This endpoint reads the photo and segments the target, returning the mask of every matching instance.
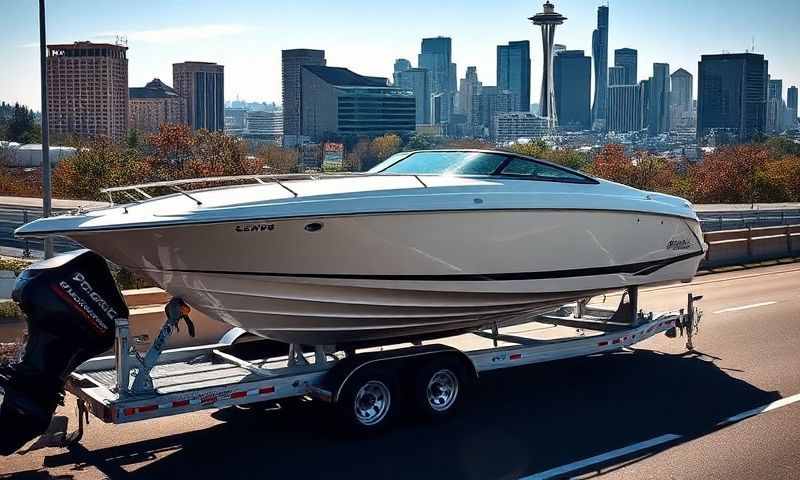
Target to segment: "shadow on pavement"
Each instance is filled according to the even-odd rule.
[[[694,437],[711,432],[720,420],[778,399],[778,393],[763,391],[728,375],[709,360],[693,356],[672,356],[644,350],[634,352],[557,362],[485,374],[470,393],[468,401],[452,420],[434,426],[403,415],[387,433],[365,439],[344,436],[337,431],[327,406],[309,402],[270,412],[227,409],[214,414],[227,422],[203,430],[174,435],[88,452],[82,448],[47,458],[45,467],[91,463],[113,479],[126,474],[122,467],[154,459],[157,453],[172,450],[167,456],[136,469],[129,477],[153,479],[189,476],[236,478],[351,478],[364,475],[374,478],[442,478],[493,479],[514,478],[559,466],[668,433]]]

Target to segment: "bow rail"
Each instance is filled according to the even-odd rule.
[[[249,181],[259,184],[276,183],[297,198],[298,194],[282,182],[292,180],[328,178],[352,176],[354,174],[328,174],[306,173],[294,173],[296,174],[250,175],[243,175],[208,177],[151,182],[126,186],[106,188],[99,190],[108,196],[111,205],[115,204],[112,194],[117,193],[122,194],[133,202],[138,203],[154,197],[144,190],[156,188],[166,188],[175,192],[189,197],[200,205],[200,201],[193,197],[185,190],[179,187],[194,184],[214,183],[221,184]],[[141,197],[137,198],[135,194]]]
[[[111,205],[115,205],[113,194],[118,193],[123,195],[134,203],[140,203],[144,201],[162,195],[151,195],[144,190],[156,188],[165,188],[190,198],[199,205],[203,204],[180,186],[195,184],[216,183],[221,185],[212,188],[222,188],[222,184],[249,181],[259,184],[275,183],[297,198],[298,194],[283,182],[289,180],[310,180],[351,177],[358,176],[372,176],[379,175],[379,173],[347,172],[341,172],[332,174],[322,173],[304,173],[249,175],[206,177],[152,182],[126,186],[104,188],[99,191],[106,194]],[[405,174],[389,175],[394,176],[405,176],[414,177],[425,188],[429,187],[417,174],[409,175]]]

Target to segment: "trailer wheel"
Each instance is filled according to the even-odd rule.
[[[465,386],[465,379],[464,368],[459,362],[451,360],[439,361],[434,360],[425,365],[417,374],[414,391],[416,408],[428,418],[437,419],[445,418],[453,413],[460,404]]]
[[[394,377],[389,374],[380,372],[375,369],[367,369],[355,373],[345,384],[337,402],[337,406],[341,418],[350,429],[359,432],[371,432],[380,430],[389,422],[396,409],[395,382]]]

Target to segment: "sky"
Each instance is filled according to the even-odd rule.
[[[48,0],[47,5],[47,43],[69,43],[81,40],[113,42],[117,35],[128,37],[129,87],[142,86],[155,77],[172,84],[171,63],[191,60],[216,62],[225,65],[225,100],[281,101],[281,50],[292,48],[324,48],[329,66],[347,67],[360,74],[391,77],[395,58],[408,58],[415,67],[422,37],[450,36],[460,79],[469,65],[477,66],[479,78],[485,85],[495,85],[496,46],[515,40],[531,40],[532,102],[538,101],[542,70],[541,33],[526,19],[542,10],[542,1],[492,0],[405,0],[401,2],[289,0],[140,0],[124,3],[110,0]],[[754,50],[766,56],[772,78],[782,78],[784,87],[800,85],[800,0],[610,0],[609,65],[613,65],[613,48],[632,47],[639,51],[639,80],[651,76],[653,62],[669,62],[671,71],[681,67],[695,75],[701,54]],[[40,102],[37,0],[0,0],[0,100],[22,103],[39,110]],[[556,29],[556,43],[591,54],[591,36],[596,24],[596,10],[603,2],[588,0],[554,0],[557,11],[569,19]]]

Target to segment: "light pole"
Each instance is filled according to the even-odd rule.
[[[45,10],[45,0],[39,0],[39,17],[40,51],[41,95],[42,148],[42,183],[43,205],[43,217],[49,217],[51,214],[51,199],[52,195],[51,188],[51,165],[49,155],[49,130],[47,100],[47,58]],[[45,258],[50,258],[54,255],[53,248],[53,244],[51,235],[44,238],[44,252]]]

